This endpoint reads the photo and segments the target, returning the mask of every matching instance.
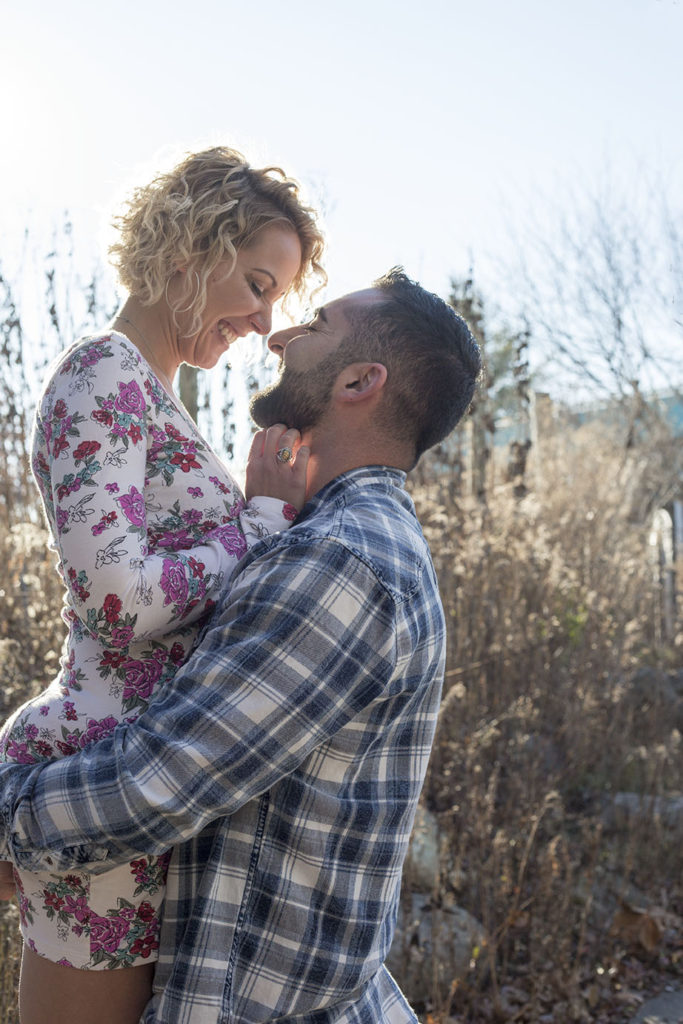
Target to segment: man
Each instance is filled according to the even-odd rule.
[[[444,618],[429,552],[403,486],[405,471],[454,427],[470,403],[480,366],[480,353],[464,322],[446,304],[394,270],[370,288],[324,305],[309,323],[274,334],[268,344],[282,358],[279,380],[252,400],[252,418],[263,428],[280,422],[299,429],[308,458],[307,503],[291,529],[252,548],[196,652],[144,715],[83,752],[48,765],[0,765],[0,853],[31,869],[109,866],[141,850],[156,854],[174,845],[153,998],[144,1017],[147,1024],[393,1022],[416,1020],[383,963],[392,939],[404,858],[437,718],[445,655]]]

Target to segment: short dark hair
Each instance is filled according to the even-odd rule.
[[[451,306],[410,279],[401,267],[395,267],[372,284],[382,293],[383,300],[354,319],[354,330],[347,343],[354,351],[353,357],[384,363],[388,372],[384,424],[399,439],[415,443],[415,463],[422,453],[442,441],[455,427],[469,408],[481,369],[481,352],[466,322]]]

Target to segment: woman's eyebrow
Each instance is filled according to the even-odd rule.
[[[262,273],[268,276],[272,280],[273,287],[277,288],[278,287],[276,278],[274,276],[269,270],[262,268],[254,267],[254,271]]]

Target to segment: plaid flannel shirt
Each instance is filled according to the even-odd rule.
[[[153,998],[143,1018],[149,1024],[257,1024],[274,1021],[307,1024],[403,1024],[416,1018],[383,964],[394,930],[402,867],[435,728],[443,673],[445,642],[444,618],[431,558],[399,471],[367,466],[339,476],[310,501],[291,530],[253,546],[196,652],[144,715],[79,754],[46,765],[0,765],[0,848],[25,867],[103,870],[141,850],[156,854],[174,845]]]

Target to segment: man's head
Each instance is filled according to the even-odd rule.
[[[469,406],[481,365],[481,353],[464,320],[452,308],[411,280],[397,267],[375,282],[373,288],[351,294],[322,306],[309,323],[276,333],[269,340],[269,347],[282,357],[281,373],[277,382],[254,397],[251,404],[252,417],[262,427],[281,421],[304,432],[317,428],[334,414],[335,403],[370,411],[373,440],[404,448],[412,465],[426,449],[438,443],[455,427]]]

